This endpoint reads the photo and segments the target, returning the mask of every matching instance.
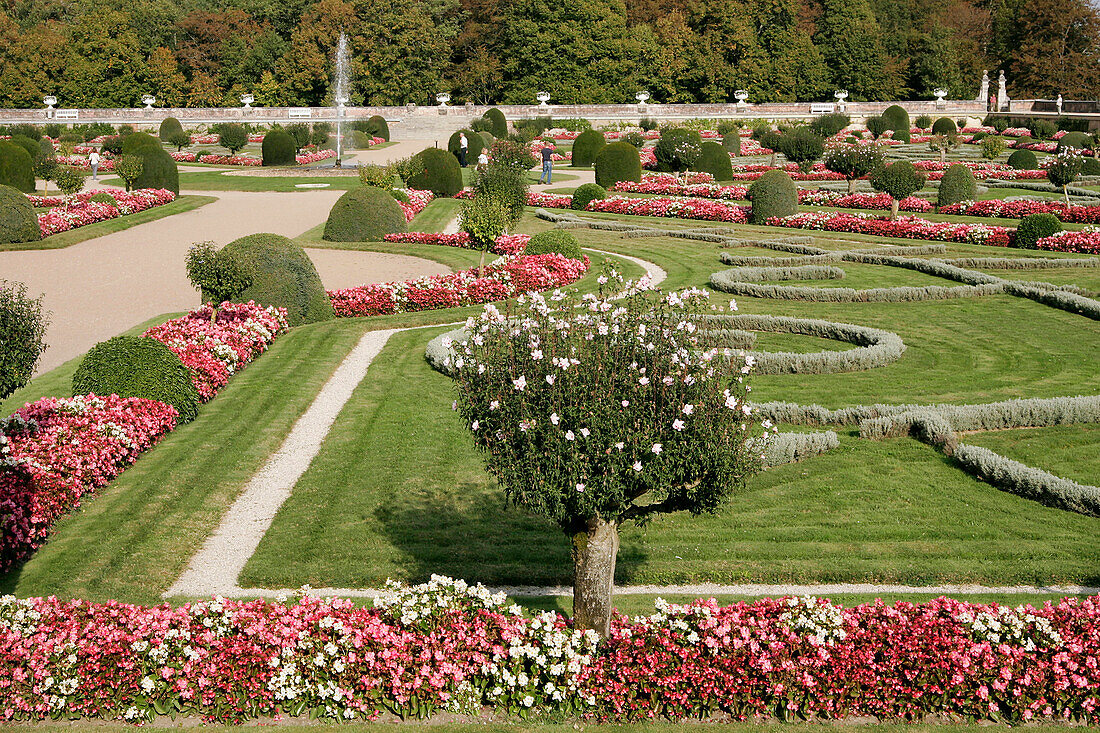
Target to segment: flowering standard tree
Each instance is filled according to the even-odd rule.
[[[712,512],[756,470],[760,444],[755,436],[745,380],[752,367],[752,357],[712,347],[708,323],[717,315],[704,312],[707,292],[694,289],[672,294],[655,303],[647,283],[626,283],[613,271],[600,277],[601,291],[579,299],[556,290],[549,298],[533,293],[520,298],[514,312],[502,313],[491,305],[467,324],[468,341],[457,345],[453,361],[459,410],[493,474],[513,504],[553,520],[571,541],[574,564],[574,617],[576,626],[608,636],[620,525],[631,520],[642,524],[656,515],[675,511]],[[618,298],[611,295],[609,280],[625,288]]]

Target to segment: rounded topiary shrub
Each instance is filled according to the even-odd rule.
[[[10,186],[0,184],[0,244],[7,244],[37,241],[41,239],[41,230],[37,216],[27,197],[21,192]]]
[[[692,169],[697,163],[703,141],[699,133],[695,130],[684,128],[670,128],[663,131],[654,148],[654,153],[657,163],[657,171],[682,171]]]
[[[1061,151],[1066,148],[1074,148],[1079,150],[1092,148],[1092,139],[1088,134],[1081,132],[1067,132],[1058,142],[1057,151]]]
[[[461,129],[452,134],[448,141],[448,151],[457,159],[459,154],[460,138],[460,134],[465,134],[467,141],[466,164],[475,164],[479,155],[485,147],[483,140],[479,134],[469,129]]]
[[[427,148],[416,155],[413,161],[416,171],[404,181],[410,189],[429,190],[438,196],[452,197],[463,189],[462,172],[456,157],[449,152],[436,148]]]
[[[732,165],[729,153],[718,143],[711,141],[705,141],[701,146],[701,154],[695,167],[696,171],[710,173],[716,181],[728,181],[733,179]]]
[[[942,177],[938,191],[937,206],[942,207],[962,201],[972,200],[976,197],[977,189],[976,181],[970,169],[960,164],[954,164],[949,167]]]
[[[169,142],[175,134],[183,133],[183,127],[179,120],[173,117],[167,117],[161,122],[158,133],[160,141]]]
[[[146,133],[138,132],[122,137],[121,152],[124,155],[136,154],[138,149],[150,147],[164,149],[159,139]]]
[[[1053,213],[1036,213],[1023,218],[1018,225],[1012,246],[1019,248],[1035,249],[1037,240],[1056,234],[1064,229],[1061,222]]]
[[[741,144],[739,132],[736,130],[732,130],[724,135],[722,139],[722,146],[728,153],[736,156],[740,156]]]
[[[327,241],[346,242],[381,241],[385,234],[403,232],[407,229],[403,210],[390,192],[370,185],[348,191],[341,196],[331,209],[324,230],[323,239]]]
[[[331,303],[314,265],[301,246],[283,236],[269,233],[260,233],[240,238],[226,245],[222,251],[233,255],[251,279],[252,285],[238,297],[241,302],[252,300],[265,306],[286,307],[288,322],[292,326],[333,319],[335,315]],[[203,293],[204,301],[210,299]]]
[[[571,208],[575,210],[584,210],[591,201],[596,200],[602,200],[607,198],[607,190],[598,184],[594,183],[587,183],[580,186],[573,192]]]
[[[158,144],[154,147],[150,146],[139,147],[133,154],[140,157],[143,162],[142,172],[133,183],[132,189],[167,189],[178,195],[179,189],[178,167],[176,162],[169,153]]]
[[[893,139],[908,143],[911,139],[910,132],[910,119],[906,110],[898,105],[892,105],[883,112],[882,116],[885,120],[887,124],[887,129],[894,131]]]
[[[101,191],[90,197],[89,201],[92,202],[106,204],[112,206],[117,206],[117,200],[110,194],[104,191]]]
[[[25,135],[14,135],[10,140],[11,143],[17,145],[26,151],[33,161],[39,156],[40,152],[39,142]]]
[[[33,172],[33,160],[24,148],[4,140],[0,140],[0,185],[7,186],[26,193],[35,193],[35,180]]]
[[[196,417],[200,398],[187,368],[176,354],[164,344],[152,338],[133,336],[118,336],[95,346],[86,354],[73,376],[72,395],[93,394],[103,396],[115,394],[121,397],[134,397],[155,400],[172,405],[179,413],[179,422],[189,422]]]
[[[1009,157],[1007,161],[1010,166],[1019,170],[1035,170],[1039,169],[1037,157],[1033,151],[1025,149],[1017,149]]]
[[[581,259],[582,255],[578,241],[569,231],[557,229],[542,232],[532,236],[525,248],[524,253],[530,255],[556,253],[572,259]]]
[[[262,165],[267,166],[279,166],[294,165],[296,161],[296,151],[297,147],[295,139],[288,133],[281,129],[274,129],[265,134],[261,147]]]
[[[798,201],[798,189],[792,178],[783,170],[768,170],[750,186],[747,197],[752,203],[749,219],[752,224],[765,224],[768,218],[789,216],[797,213]]]
[[[364,150],[369,148],[372,143],[372,134],[358,130],[352,130],[349,134],[345,134],[344,145],[350,148]]]
[[[594,163],[596,183],[605,188],[610,188],[620,181],[640,182],[642,170],[638,149],[628,143],[620,141],[605,145],[596,156]]]
[[[502,111],[495,107],[488,110],[484,115],[485,119],[489,121],[491,126],[489,131],[497,138],[505,137],[508,133],[508,127],[506,117]]]
[[[370,131],[373,135],[381,138],[386,141],[390,141],[390,131],[385,118],[379,115],[374,115],[367,120],[370,127]]]
[[[583,132],[575,139],[572,150],[572,157],[571,166],[576,167],[587,167],[592,165],[597,154],[607,144],[602,132],[590,129]]]
[[[1089,176],[1100,176],[1100,161],[1095,158],[1086,158],[1083,162],[1081,172],[1082,175]]]
[[[487,131],[481,131],[477,133],[481,138],[484,149],[486,150],[490,149],[495,141],[495,139],[491,132]],[[472,162],[476,162],[476,160]]]
[[[933,135],[946,135],[957,134],[958,129],[954,121],[950,118],[944,117],[936,120],[931,127],[931,131]]]

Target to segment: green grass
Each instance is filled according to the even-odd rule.
[[[238,191],[261,192],[290,192],[308,190],[296,188],[296,184],[305,184],[328,183],[327,189],[346,190],[362,185],[356,175],[342,176],[311,176],[307,175],[289,176],[230,175],[231,171],[217,170],[197,172],[180,172],[179,179],[180,189],[190,191]],[[107,185],[122,185],[118,178],[104,181]]]
[[[712,733],[718,726],[725,733],[806,733],[810,731],[829,733],[840,730],[862,733],[982,733],[988,731],[1017,730],[1006,725],[951,723],[869,723],[862,720],[836,722],[804,722],[784,723],[773,721],[764,723],[727,721],[651,722],[628,724],[600,724],[585,720],[550,723],[522,722],[436,722],[442,716],[438,714],[427,724],[410,721],[406,726],[417,727],[430,726],[431,730],[440,733],[575,733],[586,730],[613,733]],[[65,721],[64,728],[79,733],[130,733],[134,726],[100,721]],[[330,730],[336,726],[311,722],[294,723],[281,720],[277,728],[284,733],[311,733],[320,729]],[[0,730],[20,731],[57,730],[59,723],[44,722],[40,723],[23,723],[0,726]],[[339,730],[351,733],[375,732],[384,722],[368,723],[340,723]],[[233,733],[249,726],[225,726],[202,723],[203,730],[212,733]],[[156,726],[162,728],[190,728],[194,723],[158,720]]]
[[[1091,485],[1100,485],[1100,424],[1079,424],[1030,429],[1019,429],[965,434],[960,437],[960,442],[986,447],[1006,457],[1078,482]]]
[[[476,166],[471,164],[462,169],[463,183],[466,187],[473,184],[476,174]],[[541,162],[537,168],[527,172],[527,179],[529,183],[538,184],[541,171]],[[565,173],[559,173],[559,169],[555,168],[552,178],[556,180],[565,181],[577,180],[578,176]]]
[[[442,232],[449,222],[459,215],[462,203],[460,200],[451,198],[436,198],[431,202],[409,222],[408,230],[422,232]]]
[[[110,219],[56,234],[34,242],[10,244],[0,244],[0,251],[55,249],[65,248],[87,240],[124,230],[128,228],[199,208],[217,199],[213,197],[194,195],[181,195],[171,203],[132,214]]]

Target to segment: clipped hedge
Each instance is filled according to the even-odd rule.
[[[387,141],[391,140],[388,124],[384,117],[378,115],[374,115],[369,118],[367,122],[370,127],[369,132],[374,136],[379,137]]]
[[[524,255],[538,255],[554,253],[560,254],[571,259],[582,259],[583,256],[577,238],[567,231],[560,229],[552,229],[533,235],[525,247]]]
[[[600,150],[607,144],[603,134],[598,131],[589,129],[581,133],[575,140],[573,144],[571,166],[576,167],[586,167],[591,166]]]
[[[780,433],[770,436],[764,446],[764,465],[771,467],[793,463],[818,455],[822,454],[839,447],[839,438],[836,432],[831,431],[808,433]]]
[[[448,141],[448,151],[457,159],[459,154],[460,144],[460,135],[465,134],[467,141],[466,161],[467,165],[476,163],[478,157],[485,148],[484,139],[477,133],[469,129],[461,129],[452,134]]]
[[[105,191],[101,191],[96,193],[89,198],[89,202],[101,203],[117,207],[117,200],[109,193]]]
[[[1054,213],[1036,213],[1023,218],[1018,225],[1013,242],[1014,247],[1026,249],[1036,249],[1036,244],[1038,240],[1063,231],[1062,223]]]
[[[142,172],[134,182],[132,186],[133,190],[144,189],[167,189],[178,195],[179,189],[178,164],[167,151],[157,143],[155,146],[145,145],[139,147],[132,153],[141,158],[143,162]]]
[[[495,138],[502,138],[507,136],[508,132],[508,127],[506,118],[503,112],[499,109],[494,107],[489,109],[483,117],[490,123],[490,131]]]
[[[1036,501],[1044,505],[1089,516],[1100,517],[1100,487],[1081,484],[1026,465],[1000,455],[986,448],[958,443],[952,454],[965,470],[1001,490]]]
[[[405,183],[410,188],[420,190],[430,190],[437,196],[452,197],[463,189],[462,170],[455,155],[435,147],[423,150],[414,157],[415,172],[406,179]]]
[[[841,279],[845,278],[845,271],[839,268],[825,265],[807,264],[795,266],[785,266],[778,264],[771,266],[749,266],[737,267],[717,274],[732,282],[755,282],[805,280],[818,280]]]
[[[602,200],[607,198],[608,193],[605,188],[596,183],[586,183],[576,188],[573,193],[572,197],[571,208],[575,210],[584,210],[591,201],[596,200]]]
[[[728,153],[736,156],[740,156],[741,146],[741,142],[739,132],[735,129],[723,134],[722,143],[723,149]]]
[[[698,162],[695,167],[696,171],[710,173],[716,181],[727,181],[732,180],[733,176],[730,154],[722,146],[712,141],[706,141],[701,146],[701,153]]]
[[[1037,157],[1033,151],[1025,149],[1014,150],[1008,157],[1007,162],[1012,168],[1019,170],[1038,170],[1039,167]]]
[[[178,355],[161,342],[151,338],[135,336],[119,336],[98,344],[87,352],[73,376],[72,391],[73,396],[92,394],[103,396],[115,394],[121,397],[136,397],[155,400],[172,405],[179,412],[179,422],[189,422],[197,416],[200,397],[192,381],[189,371]]]
[[[911,127],[910,118],[908,113],[905,109],[898,105],[892,105],[882,112],[882,117],[886,123],[886,129],[894,131],[893,139],[908,143],[911,139],[910,131]]]
[[[267,166],[279,166],[294,165],[296,161],[296,152],[297,148],[295,139],[284,130],[277,128],[266,133],[261,145],[262,165]]]
[[[938,118],[932,125],[931,130],[932,135],[953,135],[958,133],[958,128],[953,119],[946,117]]]
[[[24,135],[13,135],[9,142],[22,148],[26,151],[31,158],[32,162],[38,158],[40,154],[40,147],[38,141]]]
[[[21,192],[10,186],[0,184],[0,244],[11,244],[36,241],[41,240],[41,228],[35,211],[27,197]]]
[[[747,198],[753,203],[748,220],[753,224],[765,224],[768,218],[790,216],[798,212],[798,189],[792,178],[783,170],[768,170],[748,188]]]
[[[147,133],[141,132],[136,132],[122,137],[121,144],[121,154],[126,155],[137,154],[138,150],[146,147],[157,148],[163,150],[163,145],[159,139]]]
[[[178,119],[173,117],[166,117],[161,123],[159,127],[158,134],[159,139],[164,142],[170,142],[173,136],[184,132],[182,125]]]
[[[620,141],[605,145],[597,154],[594,161],[596,183],[605,188],[610,188],[620,181],[641,182],[642,168],[638,152],[636,148],[628,143]]]
[[[390,192],[373,186],[363,186],[344,193],[332,207],[324,228],[323,239],[327,241],[346,242],[382,241],[384,235],[406,231],[407,226],[403,210]]]
[[[268,233],[260,233],[240,238],[226,245],[221,252],[234,255],[252,280],[252,285],[238,297],[241,302],[254,301],[260,305],[287,308],[287,320],[291,326],[334,319],[335,315],[331,303],[313,263],[305,253],[302,247],[284,236]],[[208,299],[204,292],[203,299]]]
[[[32,158],[24,148],[8,141],[0,140],[0,186],[6,186],[25,193],[34,193],[36,189]]]
[[[956,163],[950,166],[944,174],[938,187],[937,206],[942,207],[962,201],[974,200],[977,195],[977,183],[972,171],[964,165]]]
[[[1082,132],[1066,132],[1068,133],[1059,139],[1056,151],[1060,152],[1067,148],[1072,148],[1080,150],[1087,149],[1092,149],[1093,145],[1091,136]]]

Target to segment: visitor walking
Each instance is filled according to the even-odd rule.
[[[997,103],[997,98],[995,93],[990,95],[989,100],[989,109],[988,111],[992,112],[997,111],[996,105]]]
[[[1057,112],[1060,116],[1062,114],[1063,102],[1063,98],[1060,93],[1057,97],[1056,102]]]
[[[89,154],[88,159],[94,182],[98,180],[97,174],[100,163],[100,157],[97,151],[95,149]]]
[[[545,177],[545,184],[550,184],[552,176],[552,163],[553,147],[548,144],[541,149],[542,165],[542,172],[538,183],[542,184]]]
[[[468,141],[464,133],[460,132],[459,141],[459,162],[462,167],[466,167],[467,163],[466,159],[468,148]]]
[[[478,169],[481,170],[488,166],[489,160],[486,151],[482,150],[478,157],[477,164]]]

